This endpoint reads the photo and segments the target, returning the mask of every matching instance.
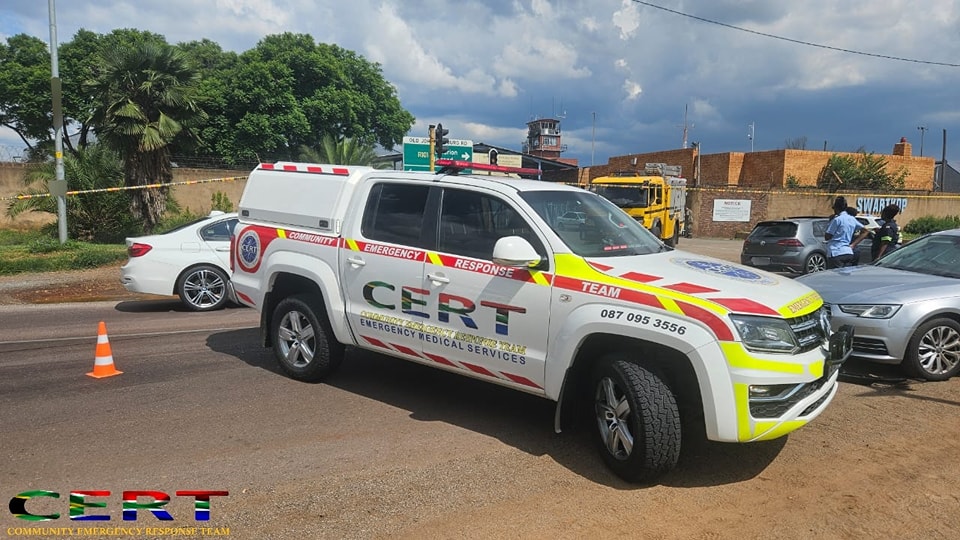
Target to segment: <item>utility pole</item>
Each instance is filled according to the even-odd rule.
[[[67,241],[66,199],[67,183],[64,177],[63,152],[63,126],[61,81],[59,77],[58,58],[58,51],[55,9],[55,0],[48,0],[48,6],[50,25],[50,48],[52,75],[51,84],[53,107],[53,113],[55,152],[55,179],[49,186],[50,193],[57,198],[59,240],[62,245]]]
[[[942,157],[938,184],[939,185],[937,190],[935,186],[935,191],[940,191],[941,193],[944,189],[944,184],[945,172],[947,165],[946,144],[947,146],[947,133],[945,127],[943,130],[942,153]]]
[[[920,149],[920,157],[923,157],[924,140],[924,136],[925,132],[928,128],[925,126],[918,126],[917,128],[920,132],[921,134]]]
[[[754,150],[755,122],[750,122],[752,123],[748,124],[749,131],[747,135],[751,145],[750,150],[752,153]]]
[[[594,164],[595,150],[595,142],[596,120],[596,113],[595,110],[592,114],[593,119],[592,132],[591,156],[591,166],[595,165]]]

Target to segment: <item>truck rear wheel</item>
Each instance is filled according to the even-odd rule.
[[[272,317],[271,332],[274,354],[282,370],[292,378],[307,382],[317,382],[338,369],[343,358],[344,348],[336,339],[324,313],[319,311],[311,296],[298,295],[286,298],[277,304]]]
[[[671,247],[675,247],[678,245],[680,236],[680,230],[679,223],[674,223],[674,232],[671,238],[667,239],[665,242],[665,244]]]
[[[599,363],[592,378],[594,391],[594,407],[599,445],[604,461],[619,477],[631,482],[643,482],[670,470],[678,463],[681,443],[681,428],[679,412],[675,397],[670,389],[658,376],[637,364],[618,356],[612,356]]]

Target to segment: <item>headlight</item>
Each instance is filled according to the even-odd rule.
[[[862,304],[847,304],[845,305],[837,305],[841,312],[859,317],[877,319],[888,319],[895,315],[901,307],[901,305],[884,305]]]
[[[732,320],[740,336],[741,340],[748,349],[759,351],[780,352],[792,352],[800,347],[791,328],[785,320],[763,317],[731,315]]]

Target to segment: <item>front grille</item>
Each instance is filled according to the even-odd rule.
[[[787,320],[797,338],[801,352],[806,352],[822,346],[827,338],[825,334],[825,329],[821,326],[820,317],[820,311],[818,310],[806,315]]]

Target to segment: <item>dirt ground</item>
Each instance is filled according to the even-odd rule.
[[[6,276],[0,276],[0,304],[39,304],[69,302],[76,302],[157,298],[156,296],[140,295],[126,291],[120,282],[119,266],[109,266],[89,270],[52,272]]]
[[[485,476],[455,498],[464,505],[452,511],[435,505],[414,512],[402,502],[409,499],[423,500],[424,479],[409,482],[410,493],[369,493],[371,508],[351,507],[360,500],[341,501],[351,508],[340,508],[344,528],[323,529],[341,538],[364,536],[358,526],[369,522],[373,530],[388,530],[387,536],[411,538],[814,538],[960,538],[960,378],[936,384],[906,379],[897,368],[850,362],[844,368],[841,387],[831,406],[814,422],[789,436],[774,441],[744,445],[708,443],[685,450],[679,468],[652,486],[628,486],[611,477],[601,480],[579,476],[561,464],[528,455],[528,469],[506,461],[484,463]],[[127,293],[119,283],[119,269],[111,267],[86,271],[0,277],[0,305],[145,298]],[[738,248],[739,241],[689,242],[683,247],[707,255]],[[356,490],[332,477],[317,497]],[[394,510],[389,521],[373,525]]]

